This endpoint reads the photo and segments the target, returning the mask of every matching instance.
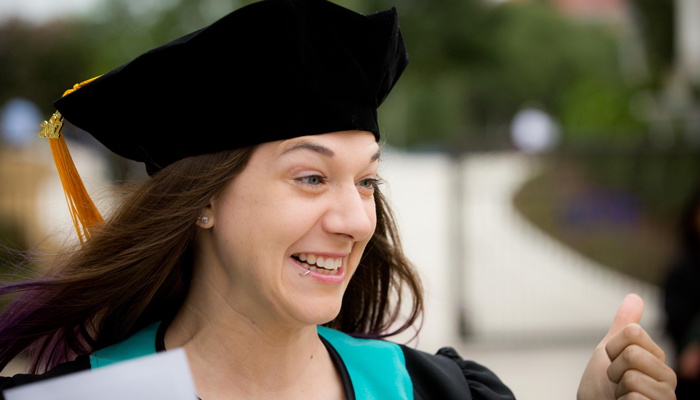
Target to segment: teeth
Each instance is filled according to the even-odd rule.
[[[327,271],[332,274],[336,274],[338,269],[342,266],[342,258],[335,258],[318,256],[314,254],[306,253],[299,253],[294,255],[301,261],[303,266],[310,269],[315,270],[326,273]],[[308,267],[311,266],[316,269]]]

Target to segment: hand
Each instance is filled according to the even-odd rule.
[[[671,368],[665,365],[665,354],[659,347],[639,325],[644,308],[643,300],[638,295],[630,294],[625,298],[616,315],[610,330],[596,348],[584,372],[577,395],[577,400],[606,400],[610,399],[629,400],[658,400],[675,399],[676,376]]]

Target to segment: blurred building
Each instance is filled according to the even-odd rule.
[[[7,237],[0,237],[0,240],[11,242],[6,244],[11,246],[36,245],[41,241],[45,234],[37,215],[37,208],[38,194],[45,180],[51,171],[50,166],[34,154],[27,150],[20,150],[4,145],[0,150],[0,184],[2,188],[0,192],[0,228]]]
[[[581,18],[599,20],[606,20],[614,22],[622,21],[626,18],[628,11],[628,4],[627,0],[550,0],[550,2],[556,6],[566,14],[576,17]]]
[[[627,18],[629,11],[628,0],[547,0],[565,14],[575,18],[597,21],[603,21],[618,22],[623,21]],[[534,0],[490,0],[495,3],[514,2],[525,2]]]
[[[700,2],[696,0],[676,0],[676,60],[679,73],[686,79],[695,85],[700,85]]]
[[[38,190],[41,183],[49,170],[48,165],[37,152],[36,134],[41,120],[41,113],[37,106],[29,100],[22,98],[13,98],[5,103],[0,110],[0,239],[5,245],[23,247],[31,243],[37,243],[42,235],[36,216],[36,203]]]

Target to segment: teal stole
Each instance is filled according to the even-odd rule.
[[[403,352],[397,344],[380,340],[354,338],[342,332],[318,326],[318,334],[331,344],[345,364],[351,380],[357,400],[373,399],[382,400],[413,400],[413,385],[406,368]],[[156,353],[156,337],[160,322],[156,322],[138,332],[124,341],[98,351],[89,356],[92,369],[103,367],[118,362]]]

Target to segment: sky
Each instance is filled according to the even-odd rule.
[[[63,17],[75,14],[85,14],[98,5],[103,0],[0,0],[0,23],[12,18],[18,17],[22,19],[35,23],[42,23],[57,17]]]

